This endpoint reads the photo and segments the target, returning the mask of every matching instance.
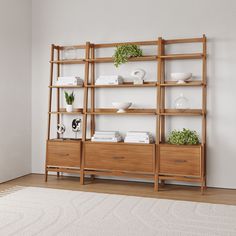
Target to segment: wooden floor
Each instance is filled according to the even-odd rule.
[[[161,188],[159,192],[154,192],[153,188],[153,184],[149,183],[131,182],[127,181],[107,180],[96,179],[92,181],[88,178],[85,185],[80,185],[79,178],[73,177],[69,177],[63,176],[58,178],[55,176],[49,176],[48,182],[44,182],[44,175],[32,174],[20,178],[0,184],[0,191],[14,186],[26,186],[41,187],[61,189],[76,190],[84,191],[117,194],[129,195],[156,198],[172,199],[181,200],[204,202],[213,203],[218,203],[236,205],[236,190],[211,188],[208,188],[203,196],[198,187],[194,187],[173,185],[166,185]]]

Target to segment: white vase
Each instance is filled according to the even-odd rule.
[[[72,112],[73,110],[73,105],[68,105],[67,103],[66,108],[67,113],[68,112]]]

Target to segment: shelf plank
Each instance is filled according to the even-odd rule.
[[[205,40],[202,38],[188,38],[186,39],[176,39],[164,40],[164,44],[172,44],[187,43],[201,43]]]
[[[142,41],[126,42],[114,43],[110,43],[94,44],[95,49],[96,48],[104,48],[115,47],[124,45],[131,44],[142,46],[156,46],[158,45],[158,41],[156,40],[152,40],[154,41]]]
[[[190,86],[204,86],[203,82],[201,81],[189,81],[185,83],[177,83],[177,81],[165,81],[165,83],[160,84],[160,86],[165,87],[178,86],[183,87],[188,86],[192,87]]]
[[[160,115],[171,116],[197,116],[202,115],[204,114],[202,109],[165,109],[164,112],[160,112]]]
[[[148,55],[150,56],[133,57],[132,57],[127,60],[131,62],[134,61],[155,61],[157,60],[157,56],[153,55]],[[112,57],[100,57],[102,58],[88,59],[89,62],[101,63],[105,63],[114,62],[114,58]]]
[[[60,109],[60,111],[53,111],[48,113],[51,114],[65,114],[69,115],[82,114],[83,113],[83,109],[81,108],[77,108],[75,109],[71,112],[67,112],[66,109],[62,109],[64,108]]]
[[[58,60],[50,61],[50,63],[57,64],[84,64],[86,61],[83,59],[69,59],[71,60],[68,59],[66,60]]]
[[[173,60],[174,59],[199,59],[203,58],[203,54],[201,53],[191,53],[189,54],[169,54],[160,56],[160,58],[165,59]]]
[[[134,84],[131,82],[124,82],[123,84],[113,85],[90,85],[92,84],[87,85],[87,87],[94,88],[117,88],[132,87],[156,87],[157,85],[157,83],[153,81],[154,82],[146,82],[143,84]]]
[[[72,85],[74,86],[70,85],[62,85],[58,86],[56,85],[52,85],[54,86],[49,86],[49,88],[84,88],[84,86],[82,85]]]
[[[156,109],[128,109],[126,112],[122,113],[117,113],[117,109],[105,108],[101,108],[99,109],[95,109],[95,111],[94,112],[88,111],[87,114],[102,115],[155,115],[156,113]]]

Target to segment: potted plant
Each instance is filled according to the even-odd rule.
[[[73,110],[73,105],[74,99],[75,97],[73,91],[71,94],[67,94],[69,93],[65,91],[66,92],[64,92],[67,105],[66,106],[66,111],[68,112],[72,112]]]
[[[131,44],[124,44],[126,45],[117,46],[115,52],[113,56],[114,60],[114,65],[117,67],[122,64],[127,62],[130,57],[136,57],[141,56],[143,55],[142,51],[139,46]]]
[[[196,131],[192,131],[188,129],[184,128],[183,129],[182,131],[175,130],[171,132],[169,136],[167,141],[169,144],[182,145],[196,145],[200,143],[198,135]]]

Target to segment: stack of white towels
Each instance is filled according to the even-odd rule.
[[[115,85],[122,84],[123,82],[123,78],[119,75],[112,75],[108,76],[110,75],[105,76],[103,75],[104,76],[99,76],[96,80],[95,85]]]
[[[148,144],[153,142],[153,138],[152,136],[149,132],[137,131],[139,132],[135,131],[130,131],[128,132],[127,132],[124,142],[127,143],[143,143]]]
[[[122,138],[118,131],[95,131],[95,133],[91,139],[91,141],[96,142],[118,142],[122,141]]]

